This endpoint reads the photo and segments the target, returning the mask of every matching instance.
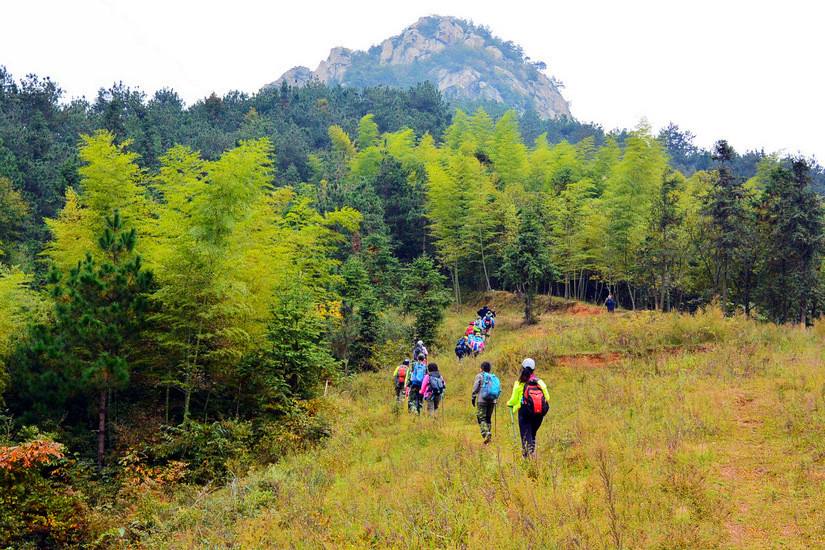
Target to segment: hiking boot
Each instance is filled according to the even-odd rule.
[[[483,444],[486,445],[490,443],[492,439],[492,435],[490,434],[484,437]]]

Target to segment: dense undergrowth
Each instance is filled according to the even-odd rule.
[[[539,372],[551,389],[551,410],[538,436],[538,458],[525,463],[517,450],[506,407],[497,412],[492,446],[482,446],[469,399],[469,388],[481,358],[458,364],[448,351],[436,355],[449,388],[440,416],[414,418],[393,408],[389,371],[359,375],[329,393],[328,404],[335,416],[334,433],[322,447],[292,456],[270,467],[239,478],[219,489],[192,487],[164,497],[148,496],[134,508],[132,542],[154,548],[339,548],[343,547],[554,548],[719,548],[813,548],[825,543],[825,379],[822,369],[822,324],[808,330],[755,323],[740,317],[726,319],[713,310],[695,315],[643,313],[599,314],[592,308],[539,303],[544,312],[537,326],[521,327],[518,313],[499,294],[499,324],[483,358],[491,361],[507,387],[513,382],[516,364],[525,355],[536,356]],[[568,366],[558,359],[565,354],[612,353],[603,364]],[[445,335],[458,334],[472,309],[453,310],[447,321]]]

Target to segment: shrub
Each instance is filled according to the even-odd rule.
[[[85,518],[87,510],[83,497],[69,483],[67,471],[72,462],[65,457],[62,444],[43,438],[39,438],[19,444],[0,447],[0,547],[21,548],[71,547],[79,545],[88,538],[88,526]]]

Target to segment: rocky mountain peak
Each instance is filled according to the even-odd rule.
[[[389,38],[365,52],[336,46],[313,72],[305,67],[293,67],[269,86],[280,86],[283,81],[296,87],[315,80],[325,83],[349,86],[408,86],[427,80],[432,81],[447,98],[460,105],[490,102],[505,104],[522,112],[531,109],[544,118],[571,116],[569,105],[559,91],[560,83],[544,74],[545,63],[531,61],[524,56],[521,47],[493,36],[488,29],[454,17],[427,16],[421,18],[397,35]]]

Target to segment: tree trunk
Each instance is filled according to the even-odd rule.
[[[188,421],[190,414],[190,407],[192,390],[191,383],[191,372],[187,370],[185,381],[185,396],[184,400],[183,423],[185,423]]]
[[[461,299],[459,283],[458,272],[458,263],[456,262],[453,269],[453,281],[456,303],[460,305],[461,303]]]
[[[105,451],[106,423],[107,416],[108,394],[107,387],[102,387],[99,392],[98,430],[97,443],[98,443],[97,454],[97,463],[98,471],[102,470]]]
[[[631,308],[634,312],[635,310],[635,294],[629,282],[626,283],[626,284],[631,302]]]
[[[481,253],[482,263],[485,280],[486,285],[486,289],[488,292],[492,290],[486,264],[486,259],[484,249],[483,240],[482,242],[481,249]]]
[[[530,290],[526,290],[525,293],[525,310],[524,308],[525,322],[527,324],[533,324],[532,306],[533,294]]]
[[[167,383],[165,390],[165,424],[168,425],[169,423],[169,419],[170,397],[170,385]]]

